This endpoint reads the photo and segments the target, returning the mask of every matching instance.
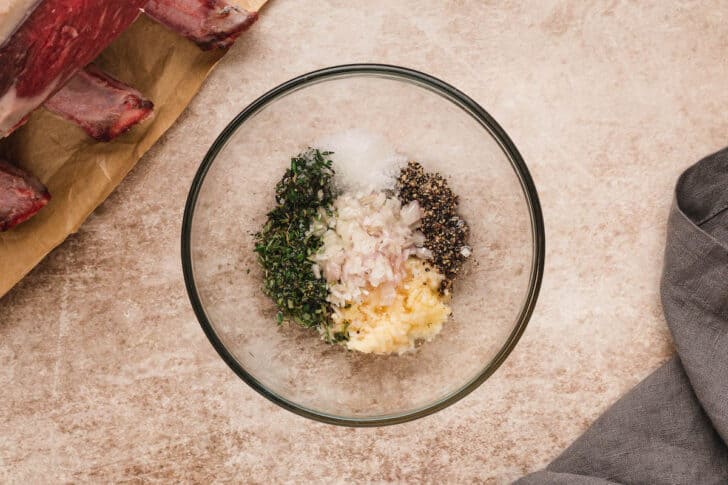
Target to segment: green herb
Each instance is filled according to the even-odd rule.
[[[332,153],[310,149],[291,159],[290,167],[276,186],[276,207],[269,212],[267,221],[261,230],[255,234],[255,251],[264,270],[264,291],[275,303],[279,310],[276,318],[279,324],[284,320],[293,321],[305,327],[316,327],[327,328],[330,322],[330,308],[326,299],[328,292],[326,281],[315,277],[310,258],[322,245],[322,239],[309,231],[312,220],[318,215],[320,208],[329,209],[335,197],[332,180],[334,173],[331,160],[327,157]]]
[[[343,328],[333,333],[333,337],[331,340],[334,342],[341,342],[349,340],[349,334],[348,329],[350,325],[350,321],[346,319],[343,323]]]
[[[338,330],[334,330],[332,325],[330,323],[320,327],[321,333],[324,340],[329,343],[339,343],[349,341],[350,338],[348,330],[351,321],[345,320],[342,325]]]

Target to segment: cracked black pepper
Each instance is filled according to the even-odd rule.
[[[451,291],[453,282],[465,261],[471,255],[471,249],[467,244],[469,229],[468,225],[458,214],[459,198],[453,192],[443,176],[435,172],[426,172],[418,162],[411,161],[400,172],[397,182],[398,197],[404,205],[416,199],[423,211],[420,229],[426,238],[424,246],[432,252],[432,263],[445,277],[439,290],[445,294]]]

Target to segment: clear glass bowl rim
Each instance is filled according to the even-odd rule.
[[[301,416],[329,424],[357,427],[373,427],[404,423],[432,414],[453,404],[472,392],[496,371],[514,348],[523,333],[534,310],[543,277],[545,254],[545,233],[542,212],[537,192],[528,168],[513,142],[491,115],[472,99],[454,87],[430,75],[404,67],[384,64],[363,63],[333,66],[313,71],[294,78],[272,89],[251,103],[232,120],[213,143],[204,158],[194,178],[186,201],[181,232],[181,254],[184,279],[189,299],[200,325],[214,348],[230,368],[245,382],[263,396],[278,405]],[[270,390],[245,370],[221,341],[206,314],[198,292],[193,273],[191,251],[191,231],[196,203],[206,175],[218,154],[230,138],[245,121],[274,100],[303,88],[323,81],[358,76],[381,77],[408,82],[429,90],[443,97],[457,105],[473,118],[498,142],[520,180],[529,210],[533,240],[533,254],[528,288],[524,302],[512,332],[497,354],[481,371],[477,376],[453,393],[419,409],[391,415],[371,417],[343,417],[319,412],[283,398]]]

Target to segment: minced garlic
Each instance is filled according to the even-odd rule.
[[[401,354],[415,348],[415,342],[419,340],[429,341],[440,332],[443,324],[451,312],[445,297],[438,291],[444,278],[436,269],[420,259],[412,257],[405,262],[406,276],[396,287],[394,298],[390,295],[382,295],[374,288],[358,303],[353,303],[347,307],[335,309],[333,316],[334,324],[334,331],[348,331],[349,338],[345,345],[350,349],[366,353],[386,354],[393,353]],[[390,303],[384,306],[385,299]]]

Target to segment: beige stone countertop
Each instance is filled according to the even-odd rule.
[[[233,48],[182,117],[90,219],[0,302],[0,482],[258,482],[470,482],[505,483],[547,464],[606,408],[672,354],[671,342],[661,311],[658,291],[667,216],[675,180],[687,166],[728,143],[728,5],[720,0],[702,2],[409,0],[272,0],[256,26]],[[182,278],[179,239],[184,202],[195,171],[212,140],[238,111],[271,87],[312,69],[349,62],[383,62],[407,66],[441,77],[470,95],[497,119],[518,146],[535,179],[543,207],[547,236],[545,279],[535,313],[519,345],[496,374],[468,397],[443,411],[412,423],[377,429],[351,429],[325,425],[296,416],[264,399],[235,376],[208,343],[189,305]]]

